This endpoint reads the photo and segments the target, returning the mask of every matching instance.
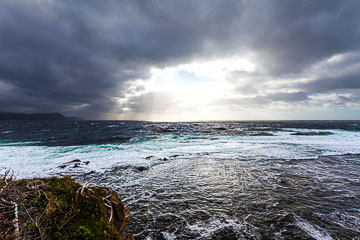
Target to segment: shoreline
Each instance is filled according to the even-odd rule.
[[[23,179],[17,179],[7,171],[0,179],[0,230],[2,239],[91,239],[134,240],[133,235],[125,233],[126,225],[130,212],[118,197],[118,193],[106,187],[95,186],[91,186],[86,182],[82,185],[69,177],[55,177]]]

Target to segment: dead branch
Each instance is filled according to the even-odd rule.
[[[14,208],[14,213],[15,217],[14,218],[14,222],[15,232],[16,236],[18,236],[20,231],[19,230],[19,217],[18,206],[16,202],[12,201],[10,202],[13,204]]]
[[[39,234],[41,240],[43,240],[42,232],[40,226],[39,221],[38,223],[38,219],[34,220],[31,215],[27,209],[25,205],[23,205],[23,207],[26,213],[30,220],[35,226],[38,230]]]

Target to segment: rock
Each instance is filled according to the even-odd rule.
[[[170,158],[175,158],[181,156],[179,155],[174,155],[170,156]]]
[[[115,171],[113,172],[125,170],[130,168],[132,167],[127,165],[125,166],[118,166],[112,167],[111,171]]]
[[[73,167],[74,168],[79,168],[80,167],[80,163],[75,163]]]
[[[249,136],[275,136],[271,133],[267,132],[258,132],[254,133],[250,133]]]
[[[164,161],[168,161],[168,158],[164,157],[166,158],[161,159]]]
[[[59,166],[59,168],[64,169],[68,167],[75,168],[79,168],[83,166],[84,165],[89,165],[90,161],[82,161],[78,159],[76,159],[71,161],[70,161],[63,164]]]
[[[69,177],[59,178],[55,177],[51,178],[22,179],[7,185],[6,192],[2,191],[0,197],[10,202],[15,202],[19,208],[18,221],[20,233],[16,238],[23,239],[40,239],[40,232],[43,239],[108,239],[126,240],[135,239],[129,234],[124,234],[124,232],[129,215],[129,211],[120,200],[117,193],[108,188],[102,187],[91,187],[79,184]],[[0,222],[5,222],[8,215],[12,221],[14,214],[7,214],[14,211],[12,205],[8,209],[0,208]],[[15,236],[14,228],[11,223],[8,234],[10,240]],[[5,181],[0,178],[0,189],[5,186]],[[29,216],[33,219],[37,219],[37,225],[33,224]],[[28,213],[24,211],[26,205]]]
[[[294,132],[296,133],[291,133],[291,135],[304,136],[324,136],[331,135],[334,133],[328,132]]]
[[[124,166],[116,166],[112,168],[112,171],[121,171],[130,169],[131,170],[137,172],[142,172],[151,168],[144,166],[134,166],[126,165]]]
[[[212,138],[209,139],[211,140],[218,140],[220,138],[214,137]]]
[[[212,129],[216,130],[223,131],[227,130],[227,128],[223,127],[217,127]]]
[[[146,160],[148,160],[154,157],[155,156],[149,156],[145,157]]]
[[[73,160],[68,162],[69,163],[81,163],[81,160],[77,159]]]
[[[149,167],[141,166],[137,167],[134,167],[134,170],[140,172],[142,172],[149,169]]]

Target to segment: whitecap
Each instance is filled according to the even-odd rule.
[[[318,226],[310,224],[310,223],[304,220],[299,217],[295,216],[296,225],[305,232],[309,235],[317,240],[333,240],[333,238],[323,229]]]

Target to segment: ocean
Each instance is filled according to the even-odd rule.
[[[139,239],[325,239],[360,239],[360,121],[282,121],[228,122],[186,122],[170,123],[123,121],[1,121],[0,126],[0,171],[11,170],[20,178],[72,175],[80,181],[87,181],[91,184],[108,186],[116,190],[125,204],[131,210],[127,231]]]

